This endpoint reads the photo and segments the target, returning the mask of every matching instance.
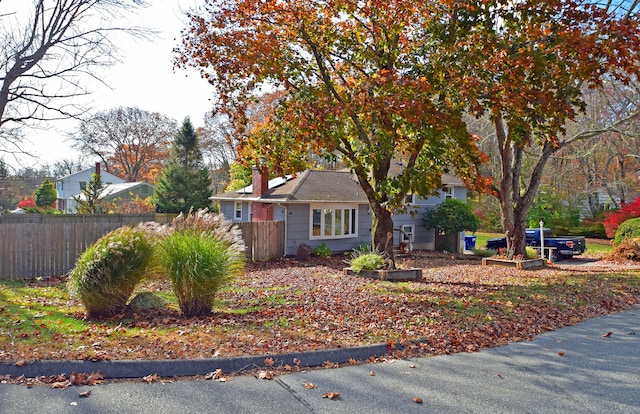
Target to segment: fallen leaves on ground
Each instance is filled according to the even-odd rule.
[[[329,392],[322,395],[323,398],[327,398],[331,400],[335,400],[340,398],[340,393],[336,392]]]
[[[273,379],[275,375],[274,371],[270,371],[262,370],[255,375],[257,379],[262,379],[271,380]]]
[[[160,377],[156,374],[151,374],[143,377],[143,381],[148,382],[146,383],[150,384],[154,382],[158,382],[160,381]]]
[[[249,263],[245,274],[216,295],[213,312],[209,317],[193,318],[183,317],[175,306],[135,318],[125,315],[106,321],[86,321],[76,302],[67,298],[57,299],[62,312],[70,307],[73,318],[85,327],[69,336],[56,333],[55,326],[48,325],[39,332],[55,332],[39,344],[39,337],[19,338],[19,326],[26,323],[43,324],[46,320],[38,315],[13,321],[18,326],[10,342],[7,335],[0,339],[0,360],[23,362],[42,359],[96,360],[154,359],[191,359],[289,353],[387,343],[393,356],[404,357],[470,352],[514,341],[528,340],[543,332],[578,323],[588,318],[625,309],[640,301],[640,268],[602,261],[585,262],[575,265],[569,260],[541,270],[522,270],[484,266],[475,258],[460,256],[453,260],[447,255],[416,250],[413,256],[396,260],[399,266],[423,268],[423,281],[395,283],[342,275],[345,257],[341,255],[304,261],[286,258],[264,263]],[[170,282],[148,280],[138,290],[171,292]],[[48,299],[39,296],[23,298],[25,308],[35,307]],[[275,358],[267,357],[264,366],[275,368]],[[340,365],[327,360],[325,367],[335,367]],[[379,356],[372,356],[369,362],[377,362]]]
[[[217,369],[216,371],[206,374],[204,378],[206,380],[213,380],[221,382],[226,382],[226,378],[224,376],[222,369]]]

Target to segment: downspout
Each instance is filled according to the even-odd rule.
[[[288,255],[287,254],[287,248],[288,236],[287,238],[288,232],[288,208],[287,206],[280,203],[276,204],[285,211],[285,218],[284,223],[285,221],[285,227],[284,232],[285,230],[284,237],[284,256]]]

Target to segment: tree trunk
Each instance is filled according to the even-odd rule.
[[[511,131],[505,126],[502,117],[498,115],[494,122],[499,146],[502,168],[502,179],[500,184],[499,197],[502,215],[502,223],[506,233],[507,243],[507,254],[510,259],[516,256],[526,257],[526,240],[527,214],[532,205],[540,185],[543,170],[552,153],[559,148],[549,141],[545,141],[541,148],[532,173],[527,184],[522,179],[522,162],[524,154],[524,146],[511,137]]]
[[[372,242],[374,249],[385,254],[387,263],[390,269],[395,269],[395,264],[393,248],[393,221],[390,211],[381,206],[372,207],[373,216],[372,221]]]

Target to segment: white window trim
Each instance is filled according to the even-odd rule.
[[[401,228],[402,232],[400,232],[400,241],[403,242],[413,242],[413,240],[409,240],[405,234],[404,232],[408,233],[410,234],[412,239],[416,238],[415,237],[415,226],[413,225],[403,225],[399,228]]]
[[[240,201],[235,201],[234,204],[234,221],[240,221],[242,220],[243,212],[243,203]],[[240,208],[238,210],[238,206],[239,204]],[[238,218],[238,212],[240,213]]]
[[[454,191],[452,186],[447,186],[443,188],[443,198],[446,199],[453,199],[455,198]]]
[[[359,212],[358,204],[311,204],[309,210],[309,240],[328,240],[339,239],[354,238],[358,237],[359,228],[358,224]],[[352,227],[355,223],[355,229],[354,233],[328,236],[324,235],[325,228],[324,225],[324,215],[323,210],[328,209],[333,210],[333,222],[335,226],[335,210],[337,209],[346,210],[344,209],[355,210],[355,214],[354,223],[351,223]],[[321,210],[321,222],[320,235],[318,236],[313,235],[313,211],[318,209]]]
[[[405,201],[408,205],[412,205],[416,204],[416,195],[414,194],[406,194],[405,197]],[[406,200],[408,199],[409,201]]]

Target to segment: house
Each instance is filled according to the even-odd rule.
[[[252,185],[238,190],[211,197],[220,204],[220,212],[228,219],[237,222],[256,221],[285,221],[285,256],[294,255],[301,244],[307,244],[314,248],[324,243],[334,252],[352,250],[363,243],[371,244],[372,215],[367,198],[353,174],[348,171],[318,170],[306,170],[300,173],[269,180],[267,174],[254,167],[252,174]],[[434,229],[426,229],[422,223],[422,215],[427,208],[431,208],[451,197],[466,199],[466,188],[459,179],[449,176],[443,176],[443,189],[438,196],[421,197],[414,195],[408,196],[409,208],[407,213],[394,215],[394,224],[398,230],[395,234],[394,244],[411,239],[415,248],[436,249],[436,235]]]
[[[110,173],[100,171],[100,164],[97,162],[95,166],[81,171],[55,180],[57,195],[57,199],[56,206],[58,210],[67,213],[75,213],[77,204],[74,198],[80,195],[86,186],[90,181],[93,174],[100,175],[103,185],[117,184],[124,183],[124,180]]]
[[[599,188],[594,191],[586,195],[584,199],[580,200],[578,207],[580,210],[580,215],[581,219],[593,217],[594,214],[602,210],[611,210],[620,208],[621,204],[621,199],[606,188]]]

